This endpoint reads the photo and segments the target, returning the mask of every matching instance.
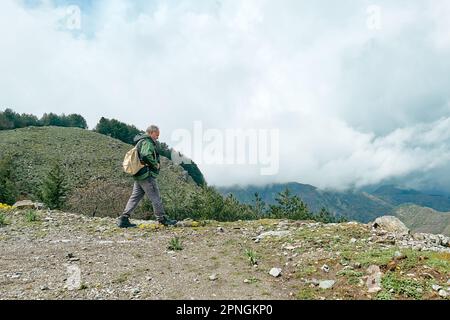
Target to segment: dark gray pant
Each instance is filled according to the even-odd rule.
[[[128,217],[130,217],[131,214],[135,209],[145,194],[147,195],[153,206],[153,210],[156,217],[159,222],[164,219],[165,213],[160,194],[159,188],[156,181],[154,177],[150,177],[146,179],[141,181],[135,181],[132,193],[130,198],[122,215]]]

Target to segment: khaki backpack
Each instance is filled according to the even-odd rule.
[[[139,143],[136,146],[127,152],[123,161],[123,168],[124,172],[133,175],[137,174],[145,165],[143,165],[140,159],[138,148]]]

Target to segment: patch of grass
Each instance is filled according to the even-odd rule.
[[[0,227],[6,226],[8,224],[7,221],[6,216],[2,213],[0,213]]]
[[[371,265],[385,265],[389,263],[392,259],[396,250],[397,251],[399,250],[396,248],[390,248],[385,250],[379,249],[371,249],[354,254],[351,260],[355,260],[360,263],[363,267],[367,267]],[[348,258],[348,256],[345,257]]]
[[[439,253],[435,252],[431,252],[426,255],[429,258],[425,262],[426,265],[435,269],[441,273],[450,273],[450,253],[443,252]]]
[[[254,277],[251,277],[246,280],[250,281],[247,283],[252,284],[259,282],[260,280],[253,276]]]
[[[179,237],[175,237],[171,239],[168,246],[168,249],[174,251],[179,251],[183,250],[182,242],[181,241]]]
[[[296,298],[299,300],[315,300],[316,289],[308,287],[304,288],[303,288],[297,293]]]
[[[34,210],[27,210],[25,213],[25,217],[27,222],[35,222],[39,220],[39,218],[36,211]]]
[[[356,285],[358,284],[360,279],[364,274],[365,273],[353,270],[342,270],[336,273],[337,276],[341,276],[345,277],[350,285]]]
[[[305,268],[301,269],[296,272],[296,277],[299,278],[307,277],[312,275],[317,272],[317,268],[313,266],[306,266]]]
[[[397,274],[393,273],[388,273],[382,277],[382,281],[381,281],[384,293],[382,294],[386,295],[392,291],[395,294],[401,295],[409,298],[418,299],[422,298],[423,290],[422,285],[418,282],[414,280],[410,279],[404,279],[400,278]]]
[[[382,290],[384,291],[380,291],[376,296],[376,299],[379,300],[393,300],[393,297],[391,293],[385,290]]]
[[[250,264],[251,265],[253,266],[258,264],[258,257],[256,252],[251,249],[246,249],[245,252],[245,254]]]

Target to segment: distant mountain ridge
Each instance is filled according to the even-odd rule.
[[[438,212],[435,210],[430,208],[413,205],[401,205],[394,210],[394,214],[410,229],[415,232],[425,233],[442,234],[450,237],[450,212]]]
[[[350,220],[354,220],[362,222],[369,222],[380,216],[393,213],[397,206],[404,204],[415,204],[419,206],[425,206],[438,211],[450,211],[450,197],[444,195],[428,194],[415,190],[409,190],[403,189],[390,185],[380,187],[373,192],[357,191],[349,191],[343,192],[327,190],[322,190],[310,185],[292,182],[284,184],[273,184],[262,186],[250,186],[216,187],[224,195],[233,194],[238,200],[251,205],[256,192],[266,203],[271,204],[275,203],[277,194],[287,188],[294,194],[299,196],[308,206],[311,210],[316,212],[320,211],[323,207],[328,209],[333,214],[346,217]]]
[[[392,185],[388,185],[380,187],[371,194],[386,201],[396,206],[407,203],[412,203],[424,207],[432,208],[432,209],[443,212],[447,212],[450,211],[450,197],[446,195],[440,194],[431,194],[425,193],[412,189],[402,189]]]

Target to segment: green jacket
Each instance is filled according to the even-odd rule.
[[[143,135],[135,137],[134,141],[137,142],[138,150],[141,161],[145,164],[145,167],[140,170],[137,174],[133,176],[135,180],[144,180],[151,176],[155,178],[157,177],[160,171],[160,156],[157,143],[151,138],[147,135]]]

